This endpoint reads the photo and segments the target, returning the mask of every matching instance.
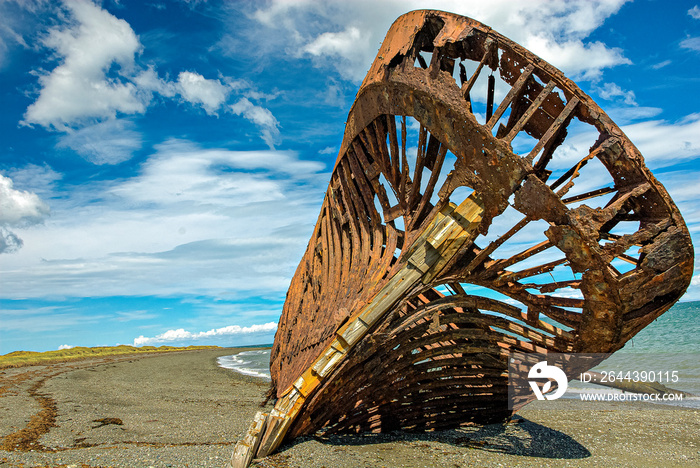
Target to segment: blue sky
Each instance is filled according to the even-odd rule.
[[[49,1],[0,0],[0,240],[0,354],[18,350],[48,350],[66,346],[192,344],[241,345],[272,342],[287,286],[310,237],[343,133],[345,119],[359,85],[392,21],[401,14],[416,8],[440,9],[470,16],[485,23],[548,60],[572,78],[606,110],[644,154],[648,165],[676,200],[698,246],[700,158],[700,8],[694,2],[639,0],[532,1],[316,1],[292,0],[267,2],[83,0]],[[700,276],[696,275],[684,300],[700,300]]]

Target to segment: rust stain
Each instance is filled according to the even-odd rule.
[[[502,421],[513,415],[507,404],[506,355],[512,351],[612,353],[682,297],[693,275],[693,249],[687,227],[667,192],[646,167],[641,154],[605,112],[560,71],[517,44],[475,20],[443,12],[426,10],[404,14],[392,25],[358,93],[348,117],[343,141],[311,240],[290,285],[271,355],[272,386],[278,403],[259,434],[254,451],[260,457],[274,450],[283,440],[318,431],[337,432],[445,429],[465,424]],[[575,119],[598,137],[569,164],[556,150],[566,143],[568,128]],[[490,74],[505,98],[484,111]]]

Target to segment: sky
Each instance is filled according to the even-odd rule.
[[[287,0],[263,1],[0,0],[0,352],[41,351],[75,346],[208,344],[230,346],[271,343],[289,282],[311,236],[343,134],[346,117],[361,82],[392,22],[402,13],[421,8],[440,9],[472,17],[507,35],[565,72],[610,115],[644,154],[646,162],[679,206],[697,247],[700,243],[700,188],[700,7],[692,1],[645,0],[519,1]],[[695,277],[683,301],[700,300],[700,278],[696,256]]]

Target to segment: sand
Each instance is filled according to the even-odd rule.
[[[30,466],[125,467],[226,467],[234,445],[248,427],[270,383],[264,380],[245,376],[216,366],[216,357],[237,352],[235,348],[150,355],[116,357],[0,371],[0,467]],[[528,404],[511,423],[422,434],[399,433],[359,436],[307,437],[285,445],[276,455],[253,463],[259,467],[348,467],[575,466],[700,466],[700,411],[649,403],[587,403],[571,400]]]

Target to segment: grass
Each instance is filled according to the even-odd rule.
[[[158,347],[150,346],[137,347],[125,345],[105,347],[76,347],[62,350],[41,352],[23,351],[17,351],[4,355],[0,355],[0,369],[20,367],[42,364],[71,361],[94,357],[99,357],[132,354],[158,353],[206,349],[217,349],[217,346],[192,346],[184,347],[162,346]]]

